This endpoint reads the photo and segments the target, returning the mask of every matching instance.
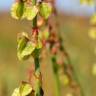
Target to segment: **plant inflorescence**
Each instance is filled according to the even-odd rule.
[[[57,27],[58,25],[59,27],[58,20],[52,20],[52,18],[57,18],[58,16],[57,12],[55,8],[55,0],[16,0],[16,2],[12,5],[11,12],[12,17],[17,20],[21,20],[25,19],[33,21],[32,22],[32,29],[30,34],[23,32],[18,34],[17,42],[18,44],[17,51],[17,55],[19,60],[26,60],[32,57],[34,61],[32,68],[32,70],[29,75],[29,80],[27,81],[22,81],[19,87],[15,89],[12,95],[13,96],[42,96],[44,95],[44,91],[42,87],[42,75],[40,69],[40,65],[43,51],[46,47],[48,49],[47,51],[51,54],[50,57],[50,58],[52,62],[52,67],[54,76],[56,83],[56,96],[61,96],[61,85],[70,85],[74,90],[74,92],[78,91],[78,88],[81,93],[79,83],[72,67],[70,58],[63,45],[63,40]],[[77,96],[75,93],[74,94]]]
[[[34,81],[29,80],[28,82],[23,81],[19,87],[14,90],[16,91],[14,91],[12,96],[43,96],[44,93],[42,87],[42,78],[40,70],[40,55],[43,47],[43,43],[42,43],[45,37],[46,40],[47,36],[48,38],[47,33],[43,34],[42,29],[43,31],[46,29],[42,28],[43,29],[39,28],[40,24],[41,23],[37,21],[41,19],[47,20],[50,15],[51,15],[52,9],[51,5],[49,3],[45,2],[42,0],[16,0],[16,1],[12,6],[11,10],[11,14],[13,18],[19,20],[24,19],[31,20],[32,22],[32,28],[30,36],[29,37],[28,33],[23,32],[19,34],[17,42],[18,42],[17,53],[17,57],[18,55],[19,60],[25,60],[29,58],[29,57],[33,57],[34,61],[34,66],[33,70],[34,69],[32,73],[34,77]]]

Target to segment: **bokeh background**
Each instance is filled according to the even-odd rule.
[[[91,7],[86,5],[84,6],[80,5],[80,4],[79,0],[57,0],[56,2],[56,6],[59,13],[60,27],[61,25],[60,30],[62,33],[62,34],[64,41],[64,45],[66,49],[70,56],[72,63],[72,65],[74,69],[80,83],[84,92],[84,96],[96,96],[96,77],[92,72],[94,68],[92,67],[96,66],[96,54],[94,50],[95,50],[96,44],[96,40],[91,39],[88,34],[88,31],[90,27],[91,27],[89,23],[90,17],[93,13],[94,12],[94,8],[92,5]],[[26,76],[27,75],[26,71],[30,65],[26,64],[26,62],[19,62],[17,58],[16,49],[17,44],[16,46],[17,35],[19,32],[26,31],[30,31],[31,29],[31,23],[27,21],[17,21],[11,18],[10,14],[10,10],[11,4],[15,1],[13,0],[1,0],[0,3],[0,96],[11,96],[12,93],[14,89],[15,88],[20,84],[18,83],[22,80],[26,80],[27,79]],[[54,84],[53,76],[52,74],[51,63],[47,63],[40,65],[44,67],[40,68],[42,69],[42,73],[44,76],[44,84],[46,84],[46,89],[45,96],[55,96],[54,93],[54,88],[52,88],[52,84]],[[65,94],[63,94],[63,96],[68,96]]]

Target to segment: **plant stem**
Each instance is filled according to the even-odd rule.
[[[63,50],[61,50],[65,55],[67,59],[68,63],[69,64],[65,67],[69,68],[68,67],[70,68],[71,67],[70,71],[71,71],[73,78],[77,84],[78,86],[79,84],[79,88],[81,96],[84,96],[84,93],[81,85],[79,81],[76,73],[71,63],[70,57],[68,53],[66,51],[65,47],[63,45],[63,41],[60,33],[60,31],[58,35],[61,40],[61,42],[60,42]]]
[[[56,62],[56,56],[52,56],[51,61],[52,59],[52,65],[54,74],[55,82],[56,87],[55,85],[56,89],[56,91],[55,89],[56,93],[56,96],[61,96],[60,91],[60,83],[58,73],[58,66]]]
[[[35,62],[35,70],[39,70],[40,72],[40,67],[39,60],[39,56],[38,58],[34,58]]]
[[[37,15],[33,20],[32,24],[33,28],[36,28],[37,26]],[[33,5],[36,5],[36,1],[38,0],[32,0]]]
[[[34,90],[35,90],[35,96],[43,96],[42,85],[41,84],[42,83],[42,80],[40,79],[41,78],[41,73],[40,73],[40,65],[39,62],[40,60],[39,60],[39,53],[38,53],[39,51],[38,51],[39,49],[36,49],[36,52],[34,56],[34,62],[35,62],[35,75],[36,75],[35,88]],[[37,28],[37,16],[33,19],[33,21],[32,21],[32,28],[34,29],[34,28]],[[32,0],[33,2],[32,3],[33,3],[33,5],[36,5],[37,0]],[[36,34],[36,38],[35,37],[36,40],[38,45],[38,34]],[[38,55],[37,55],[38,54]]]
[[[76,73],[71,63],[70,57],[66,51],[65,47],[63,45],[63,41],[60,33],[60,31],[58,35],[61,40],[61,42],[60,42],[63,50],[62,51],[66,56],[67,60],[69,65],[67,65],[67,69],[69,67],[70,68],[71,67],[70,71],[71,71],[73,78],[77,84],[78,86],[79,84],[79,88],[81,96],[84,96],[84,91],[83,93],[82,87],[79,81]]]
[[[35,74],[37,78],[36,80],[35,91],[35,96],[43,96],[42,92],[41,94],[42,89],[41,85],[40,74],[41,76],[40,70],[39,57],[35,57],[37,58],[34,58],[35,66]]]
[[[59,34],[57,34],[59,38],[61,47],[62,47],[62,51],[61,49],[62,53],[64,53],[67,59],[69,65],[66,67],[72,67],[71,73],[72,73],[73,78],[75,81],[79,86],[81,96],[84,96],[84,93],[81,85],[79,81],[76,73],[75,70],[74,70],[72,65],[71,62],[69,54],[67,53],[65,48],[63,44],[64,44],[62,38],[61,31],[59,31],[60,29],[59,28],[60,26],[58,25],[60,25],[58,21],[58,17],[57,19],[58,15],[56,8],[55,10],[54,4],[53,2],[53,8],[55,11],[54,12],[55,16],[55,20],[57,20],[56,24],[57,22],[58,26],[58,29],[57,27],[58,33]]]

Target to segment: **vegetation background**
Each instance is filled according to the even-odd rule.
[[[59,8],[59,18],[58,16],[60,23],[60,31],[62,32],[62,36],[64,41],[64,45],[71,58],[72,64],[73,67],[84,92],[85,96],[96,96],[96,75],[95,77],[92,73],[93,64],[94,65],[96,61],[96,55],[94,52],[94,48],[96,45],[96,41],[91,39],[88,35],[88,31],[90,27],[89,20],[89,14],[85,15],[79,14],[75,14],[74,11],[61,11],[62,8]],[[17,34],[20,32],[25,31],[29,32],[31,28],[31,23],[27,21],[17,21],[12,19],[10,15],[9,10],[4,10],[6,9],[2,10],[4,11],[0,10],[0,96],[11,96],[12,92],[13,92],[14,88],[18,86],[20,81],[24,79],[27,79],[26,76],[27,75],[26,70],[30,65],[31,64],[27,65],[25,63],[27,62],[19,62],[17,58],[16,47]],[[48,63],[45,63],[46,59],[42,65],[42,73],[44,77],[44,86],[46,90],[45,92],[45,96],[54,96],[54,89],[52,85],[53,84],[54,85],[53,75],[52,74],[51,63],[47,62]],[[67,93],[66,92],[66,90],[62,90],[62,96],[68,96],[63,94]],[[2,2],[4,1],[0,1],[0,3]],[[70,5],[69,8],[70,9],[71,9]],[[60,6],[59,3],[58,6]],[[49,61],[48,58],[47,61]],[[31,62],[29,61],[28,61],[29,63]],[[70,4],[71,6],[71,1]]]

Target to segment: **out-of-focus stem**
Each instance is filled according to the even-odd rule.
[[[55,87],[56,91],[55,89],[56,93],[55,91],[56,95],[57,96],[61,96],[60,91],[60,82],[58,74],[58,66],[56,62],[56,57],[54,56],[56,55],[52,56],[51,61],[52,59],[52,66],[54,75],[55,81]]]
[[[65,49],[64,45],[63,45],[64,43],[63,43],[62,36],[61,36],[61,32],[58,30],[58,36],[60,41],[60,45],[61,45],[62,49],[61,51],[62,51],[62,53],[64,53],[68,62],[68,64],[66,65],[67,68],[70,68],[71,74],[72,74],[73,78],[77,84],[77,87],[79,87],[80,92],[81,96],[84,96],[84,93],[81,85],[78,79],[77,75],[73,67],[72,67],[71,60],[70,60],[70,57],[69,54],[66,52],[66,49]],[[56,15],[59,15],[56,13]],[[58,23],[58,20],[57,23]],[[56,12],[56,11],[55,11]],[[58,17],[58,16],[57,16]],[[58,24],[59,25],[59,24]],[[59,29],[59,28],[58,28]]]
[[[54,5],[55,5],[55,0],[51,0],[54,2],[51,2],[53,7],[54,12],[53,10],[54,13],[52,14],[56,15],[54,17],[56,21],[57,19],[56,24],[57,25],[58,25],[57,31],[59,31],[57,33],[61,47],[62,47],[62,51],[61,49],[62,53],[64,53],[65,57],[66,56],[68,63],[69,64],[65,66],[68,68],[68,67],[72,69],[70,70],[73,77],[73,78],[79,87],[80,92],[81,96],[84,96],[84,93],[81,85],[75,72],[73,68],[72,67],[70,57],[68,53],[67,53],[65,48],[63,44],[64,44],[62,39],[61,32],[59,30],[58,15],[57,10],[56,9]],[[55,61],[55,60],[54,59],[54,61]]]

